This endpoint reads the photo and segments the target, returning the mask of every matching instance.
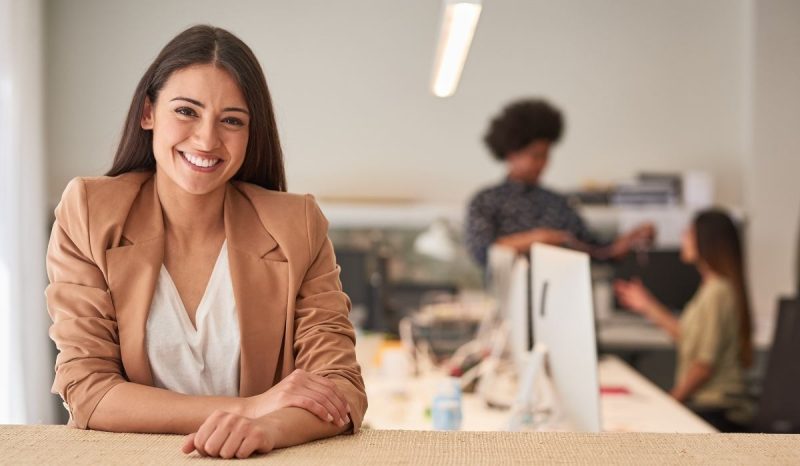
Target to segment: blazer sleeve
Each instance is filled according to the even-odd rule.
[[[296,367],[328,378],[336,384],[348,401],[351,411],[350,415],[354,434],[360,428],[367,406],[367,401],[364,384],[355,353],[355,331],[348,317],[351,305],[349,298],[342,290],[339,278],[340,269],[336,262],[332,245],[327,236],[328,223],[312,196],[308,195],[305,200],[305,206],[311,262],[300,287],[296,302],[294,351]]]
[[[89,420],[99,402],[112,387],[126,381],[122,374],[119,340],[115,312],[104,275],[93,259],[89,238],[89,218],[85,184],[77,178],[69,183],[55,212],[55,220],[48,248],[46,261],[49,284],[45,291],[49,314],[53,322],[48,333],[59,350],[55,366],[55,377],[51,392],[60,394],[70,414],[71,423],[82,429],[88,428]]]

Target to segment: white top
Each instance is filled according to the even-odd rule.
[[[215,264],[206,289],[197,309],[195,318],[196,328],[192,325],[178,292],[165,266],[161,267],[147,322],[145,343],[155,386],[184,394],[194,395],[239,396],[240,335],[237,312],[229,269],[226,240]]]

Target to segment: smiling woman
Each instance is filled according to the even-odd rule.
[[[116,176],[130,171],[154,169],[156,164],[153,128],[145,127],[152,124],[153,106],[169,81],[180,80],[180,84],[194,86],[196,94],[173,94],[165,93],[168,104],[164,111],[176,112],[190,119],[199,115],[206,105],[223,105],[212,110],[222,111],[227,125],[234,126],[237,119],[246,128],[245,137],[246,154],[239,170],[235,172],[234,179],[252,183],[271,190],[286,191],[286,185],[281,147],[273,110],[272,102],[265,78],[257,59],[249,48],[232,34],[218,28],[196,27],[183,32],[166,46],[145,73],[137,86],[127,117],[122,138],[112,166],[106,176]],[[209,99],[230,99],[231,103],[218,100],[205,102],[198,97],[202,93]],[[183,88],[172,82],[172,91]],[[187,73],[199,69],[206,68],[205,72]],[[144,123],[149,116],[149,124]]]
[[[234,177],[243,164],[248,143],[249,117],[244,97],[237,84],[228,72],[214,65],[195,65],[175,72],[161,90],[157,106],[148,97],[145,102],[141,123],[142,128],[153,132],[153,152],[157,166],[181,189],[192,194],[203,194]],[[209,174],[205,176],[197,176],[197,172]],[[185,93],[193,97],[184,97]]]
[[[281,150],[268,89],[258,61],[247,46],[227,31],[209,26],[195,26],[178,35],[161,52],[137,86],[113,166],[104,178],[77,178],[69,184],[58,207],[48,252],[48,307],[53,323],[49,332],[59,349],[53,390],[62,396],[73,426],[108,431],[188,434],[182,451],[229,458],[246,456],[358,429],[368,404],[354,350],[355,335],[348,318],[351,303],[343,291],[325,220],[312,196],[287,194]]]

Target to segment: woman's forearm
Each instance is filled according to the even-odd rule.
[[[672,396],[677,400],[683,402],[687,399],[710,378],[712,372],[711,367],[707,364],[696,361],[692,362],[684,377],[680,380],[678,380],[676,385],[671,392]]]
[[[495,240],[495,244],[507,247],[513,249],[519,253],[523,253],[529,251],[534,241],[534,237],[532,236],[530,231],[522,231],[524,232],[515,233],[499,237]]]
[[[680,329],[679,320],[665,307],[659,303],[654,303],[650,308],[646,310],[646,314],[650,320],[667,332],[674,341],[678,340],[680,336]]]
[[[274,441],[274,448],[281,448],[293,446],[324,438],[331,437],[352,429],[352,423],[350,422],[343,426],[338,426],[333,423],[321,421],[318,417],[301,408],[289,407],[277,410],[264,416],[260,419],[264,424]]]
[[[512,248],[520,253],[528,253],[533,243],[539,243],[555,245],[563,245],[573,241],[574,239],[571,234],[565,231],[546,228],[536,228],[529,230],[502,236],[496,239],[494,244]]]
[[[244,415],[245,399],[233,397],[189,396],[163,389],[127,382],[115,386],[106,394],[97,406],[89,421],[89,429],[116,432],[158,433],[188,434],[196,431],[216,409]]]

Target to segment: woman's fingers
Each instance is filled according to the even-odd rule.
[[[321,376],[309,373],[301,369],[297,369],[270,390],[253,398],[253,403],[257,404],[254,412],[265,414],[281,408],[290,406],[304,409],[326,422],[332,422],[337,425],[342,426],[350,422],[349,416],[350,408],[346,399],[333,381]]]
[[[201,456],[221,457],[227,459],[248,457],[257,450],[267,452],[271,450],[274,444],[257,421],[246,417],[230,413],[215,412],[204,423],[196,433],[187,435],[181,449],[187,455],[196,449]]]
[[[226,423],[219,423],[213,433],[209,436],[208,440],[204,443],[203,448],[206,454],[213,457],[218,457],[222,447],[232,432],[232,427]]]
[[[321,385],[329,390],[327,393],[333,394],[334,398],[332,401],[339,407],[340,411],[346,414],[350,412],[350,408],[347,400],[333,381],[324,377],[315,375],[312,374],[312,380]]]
[[[315,415],[321,420],[327,422],[333,422],[336,418],[332,412],[332,408],[324,405],[321,395],[308,389],[304,388],[301,392],[288,396],[288,406],[292,406],[304,409]]]
[[[308,388],[319,394],[322,398],[322,404],[326,406],[334,417],[336,422],[341,425],[348,422],[348,413],[349,411],[347,401],[341,396],[336,387],[321,383],[317,380],[312,379]],[[333,383],[326,380],[329,383]]]
[[[645,313],[646,309],[653,303],[654,299],[647,289],[638,278],[628,282],[622,281],[615,281],[614,288],[616,293],[623,306],[641,314]]]
[[[245,428],[241,427],[233,430],[227,438],[219,451],[218,456],[225,459],[232,459],[237,453],[246,436],[247,432]]]
[[[207,418],[198,430],[194,437],[194,448],[203,456],[209,456],[205,448],[205,446],[211,436],[215,431],[218,423],[227,413],[220,411],[215,411]]]
[[[261,445],[261,440],[256,434],[246,436],[236,452],[236,457],[240,459],[249,458]],[[267,451],[262,451],[262,453],[270,453]]]
[[[621,280],[617,280],[614,284],[614,288],[617,295],[624,307],[632,309],[636,307],[632,294],[634,286],[632,282],[626,282]]]
[[[184,437],[184,442],[181,448],[182,452],[186,454],[190,454],[195,450],[194,443],[194,438],[197,433],[192,433]]]
[[[324,406],[327,411],[332,415],[333,421],[338,425],[343,425],[350,421],[348,415],[350,409],[346,399],[340,392],[336,384],[324,377],[308,373],[299,369],[291,374],[293,387],[292,394],[294,395],[305,396]],[[318,416],[324,420],[330,420],[325,416]]]
[[[331,417],[327,421],[333,422],[338,425],[344,425],[346,415],[346,409],[343,411],[331,401],[332,397],[317,386],[312,386],[310,387],[306,387],[304,395],[312,399],[323,406],[325,410]]]

